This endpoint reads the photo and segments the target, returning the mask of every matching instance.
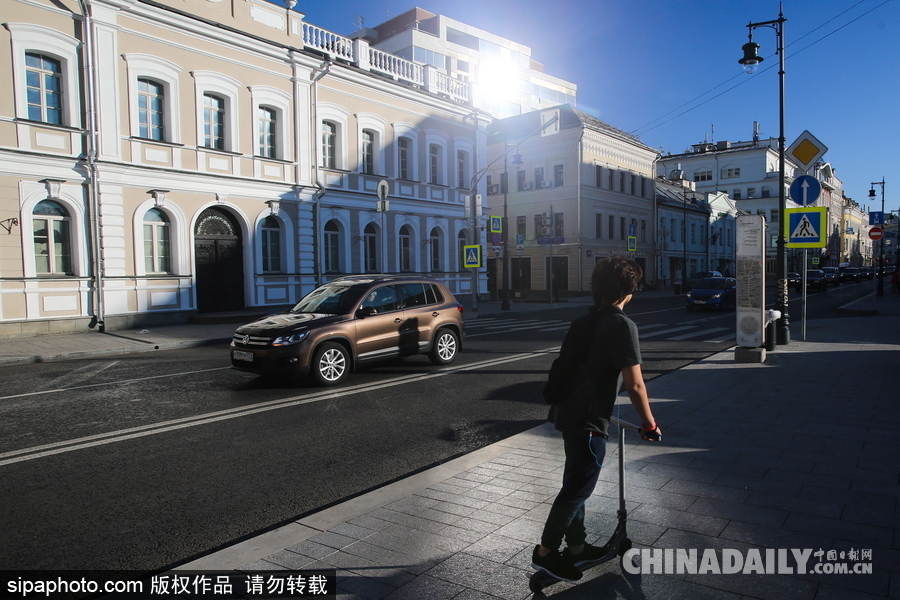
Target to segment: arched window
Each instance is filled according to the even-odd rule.
[[[143,224],[143,233],[145,268],[146,273],[171,273],[171,240],[169,220],[165,213],[158,209],[152,208],[144,215]]]
[[[28,119],[41,122],[59,125],[63,124],[62,69],[60,61],[41,54],[33,53],[26,53],[25,60]]]
[[[325,224],[324,229],[324,270],[328,273],[336,273],[340,272],[340,230],[338,225],[333,219]]]
[[[369,223],[364,230],[364,268],[365,272],[372,273],[379,271],[378,264],[378,233],[374,223]]]
[[[442,270],[441,255],[442,240],[441,239],[442,233],[440,229],[435,227],[431,230],[428,242],[429,250],[429,258],[430,268],[432,272],[438,272]]]
[[[412,245],[413,231],[409,225],[405,225],[400,229],[399,236],[399,271],[406,272],[412,271],[412,264],[413,258],[412,253],[413,243]]]
[[[32,219],[33,229],[33,238],[36,274],[69,275],[73,274],[72,265],[71,230],[71,219],[66,209],[59,203],[53,200],[43,200],[35,206]]]
[[[160,141],[165,140],[165,97],[163,84],[150,79],[138,78],[138,135],[142,138]]]
[[[262,273],[279,273],[283,271],[282,264],[282,228],[280,220],[273,216],[268,216],[261,222],[260,226],[262,254]]]

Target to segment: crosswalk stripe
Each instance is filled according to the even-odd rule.
[[[705,335],[716,333],[730,329],[726,327],[719,327],[697,332],[693,332],[689,334],[668,338],[666,339],[673,341],[681,341]]]
[[[640,338],[653,337],[687,330],[692,329],[696,329],[696,326],[692,325],[684,326],[667,329],[659,331],[655,331],[647,333],[646,334],[642,333],[639,336]]]

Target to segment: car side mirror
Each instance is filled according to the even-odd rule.
[[[375,307],[370,306],[366,306],[361,308],[356,311],[356,317],[360,319],[370,317],[377,314]]]

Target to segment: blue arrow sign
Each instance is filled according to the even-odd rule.
[[[869,225],[874,226],[880,226],[884,225],[884,212],[880,211],[873,211],[869,213]]]
[[[821,185],[817,178],[809,175],[802,175],[794,180],[790,187],[789,194],[791,199],[796,203],[802,206],[809,206],[816,202],[821,193]]]

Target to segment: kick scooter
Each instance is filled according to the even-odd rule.
[[[612,416],[611,421],[619,427],[618,437],[619,497],[619,508],[617,512],[617,526],[609,539],[603,547],[605,554],[600,558],[577,568],[583,573],[593,567],[622,556],[632,548],[632,542],[627,535],[626,527],[627,515],[624,493],[624,437],[626,428],[640,433],[640,427]],[[547,587],[562,581],[545,570],[538,570],[529,578],[529,589],[534,593],[540,593]]]

